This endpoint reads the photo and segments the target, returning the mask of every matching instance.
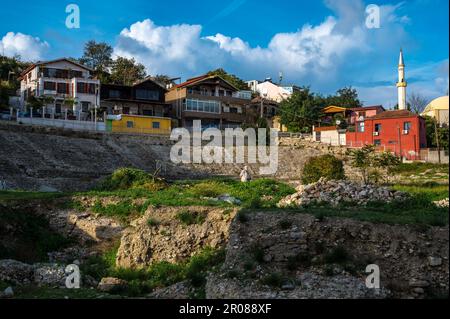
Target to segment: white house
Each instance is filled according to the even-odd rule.
[[[21,81],[20,94],[20,99],[21,107],[24,108],[30,96],[39,97],[51,97],[50,103],[45,106],[45,112],[50,114],[61,115],[70,110],[75,115],[86,114],[100,105],[100,81],[93,78],[91,69],[83,65],[64,58],[56,60],[44,62],[38,62],[23,71],[19,79]]]
[[[252,91],[256,93],[257,92],[264,98],[279,103],[284,100],[288,99],[294,92],[295,90],[300,89],[295,86],[281,86],[274,84],[269,78],[263,82],[260,82],[256,80],[248,81],[247,84]]]

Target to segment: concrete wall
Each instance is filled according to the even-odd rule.
[[[215,176],[227,176],[237,178],[245,164],[213,164],[209,165],[199,164],[173,164],[170,158],[170,150],[174,143],[167,137],[159,137],[143,135],[117,134],[101,132],[74,131],[52,127],[40,127],[0,121],[0,179],[5,181],[8,188],[17,189],[38,190],[43,187],[67,191],[88,189],[97,183],[99,179],[122,167],[134,167],[152,172],[161,167],[161,175],[171,180],[182,179],[197,179]],[[308,141],[291,141],[293,143],[281,144],[279,150],[279,168],[277,173],[271,176],[263,176],[284,180],[301,180],[302,170],[305,162],[311,157],[330,152],[330,146],[315,144],[310,147]],[[249,164],[253,177],[262,177],[259,173],[260,164]]]
[[[423,149],[425,150],[421,150],[420,155],[421,159],[429,163],[433,163],[438,164],[439,162],[439,153],[437,150]],[[448,151],[441,150],[443,151],[440,152],[441,157],[440,162],[441,160],[441,164],[449,164],[449,155]]]

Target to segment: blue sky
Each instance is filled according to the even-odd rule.
[[[169,2],[133,0],[121,1],[60,1],[40,0],[2,3],[0,31],[0,52],[8,55],[19,54],[31,60],[48,59],[64,56],[79,57],[82,53],[83,44],[88,40],[106,41],[113,46],[116,55],[134,57],[146,66],[149,74],[162,73],[185,78],[197,75],[217,67],[223,67],[245,79],[262,79],[269,76],[277,79],[279,71],[283,72],[285,84],[311,85],[313,90],[328,95],[341,87],[351,85],[357,88],[365,104],[383,104],[387,107],[394,106],[396,98],[395,82],[399,48],[404,47],[410,92],[420,93],[430,99],[446,93],[448,89],[449,23],[448,12],[449,0],[420,0],[396,1],[330,0],[318,1],[282,0],[275,1],[235,0],[218,2],[198,0],[189,2],[174,0]],[[81,29],[67,29],[65,8],[72,2],[80,7]],[[365,25],[367,4],[378,4],[381,14],[380,29],[368,29]]]

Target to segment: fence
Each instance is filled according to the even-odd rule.
[[[42,118],[22,117],[17,118],[17,122],[24,124],[36,125],[45,126],[50,126],[59,128],[76,130],[81,131],[106,131],[106,126],[104,122],[96,122],[98,123],[86,121],[69,120],[53,119]]]

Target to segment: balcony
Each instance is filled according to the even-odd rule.
[[[233,99],[239,100],[243,100],[250,101],[252,96],[250,91],[244,91],[234,92],[230,95],[231,94],[216,94],[215,92],[209,91],[192,90],[188,90],[187,93],[190,97],[195,98],[201,99],[203,97],[212,97],[217,100],[224,101],[235,100]]]

